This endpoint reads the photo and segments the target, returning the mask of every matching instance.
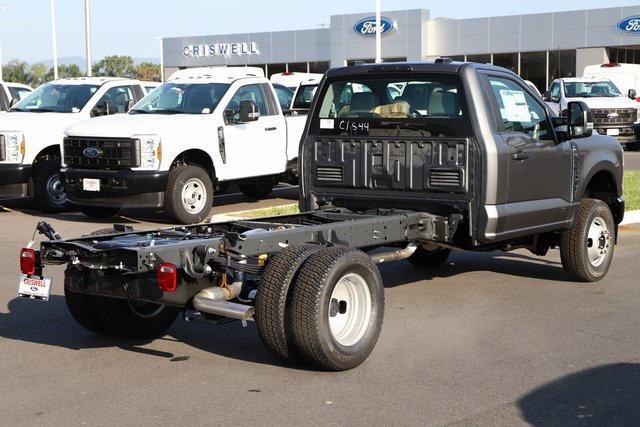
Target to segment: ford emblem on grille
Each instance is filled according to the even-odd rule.
[[[102,153],[103,152],[99,149],[94,147],[89,147],[83,150],[83,155],[88,158],[95,158],[99,157]]]
[[[615,112],[614,112],[607,114],[607,118],[611,119],[618,118],[619,116],[619,114]]]

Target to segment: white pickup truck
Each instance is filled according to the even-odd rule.
[[[0,80],[0,111],[5,111],[9,109],[13,104],[19,101],[25,97],[34,90],[29,86],[24,84],[7,82]]]
[[[214,68],[195,68],[178,71],[124,115],[100,118],[77,124],[67,129],[63,145],[63,181],[69,198],[88,216],[101,217],[115,215],[122,207],[163,208],[180,223],[195,223],[205,220],[213,203],[214,187],[220,183],[236,182],[243,193],[254,198],[266,197],[277,182],[297,170],[298,147],[307,116],[285,116],[272,86],[260,68],[245,67],[233,68],[218,67]]]
[[[47,212],[56,212],[66,209],[68,200],[60,180],[60,146],[66,127],[93,117],[125,112],[146,93],[139,81],[130,79],[99,77],[79,77],[58,80],[42,85],[0,116],[0,197],[19,197],[30,196],[38,208]]]
[[[623,94],[611,80],[600,77],[566,78],[554,80],[551,85],[549,90],[544,94],[543,99],[556,114],[565,115],[568,103],[574,101],[582,101],[590,108],[594,125],[594,130],[601,134],[616,137],[621,144],[625,144],[628,149],[635,150],[639,149],[638,136],[640,128],[640,119],[639,115],[640,103],[635,101],[636,95],[635,90],[630,89],[628,94]]]

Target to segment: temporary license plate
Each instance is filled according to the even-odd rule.
[[[93,191],[97,192],[100,191],[100,179],[96,179],[84,178],[83,181],[83,190],[86,191]]]
[[[19,277],[18,297],[45,301],[49,300],[52,282],[52,278],[33,275],[29,276],[22,274]]]
[[[614,136],[618,136],[620,134],[620,130],[618,129],[607,129],[607,135]]]

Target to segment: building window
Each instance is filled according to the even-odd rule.
[[[555,79],[565,77],[576,77],[576,50],[561,50],[559,51],[549,51],[549,83]]]
[[[309,72],[312,73],[316,73],[323,74],[330,69],[330,62],[326,61],[321,61],[323,62],[310,62],[309,65]]]
[[[444,57],[449,58],[453,61],[462,62],[466,61],[465,60],[465,56],[464,55],[448,56],[445,55]]]
[[[299,72],[306,73],[307,71],[307,63],[305,62],[303,63],[289,63],[288,66],[288,71],[291,72]]]
[[[520,75],[523,79],[531,81],[543,94],[546,90],[547,86],[546,51],[540,51],[538,52],[525,52],[521,53],[520,66]]]
[[[640,48],[637,46],[625,46],[623,47],[611,47],[607,48],[609,62],[614,63],[621,63],[640,64]]]
[[[268,66],[268,77],[270,78],[272,75],[282,73],[286,71],[286,64],[282,63],[279,63],[275,64],[267,64]]]
[[[493,54],[493,64],[507,69],[515,73],[518,73],[518,53],[503,53],[499,54]]]
[[[489,54],[481,54],[479,55],[467,55],[466,57],[468,62],[473,62],[486,64],[491,63],[491,55]]]

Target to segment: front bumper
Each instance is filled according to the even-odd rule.
[[[28,185],[31,177],[32,165],[12,164],[0,164],[0,197],[24,197],[28,195]]]
[[[602,135],[607,135],[607,130],[612,129],[618,129],[620,135],[614,136],[621,144],[634,143],[638,142],[640,135],[640,124],[633,124],[635,125],[622,127],[618,126],[599,126],[595,127],[595,131]]]
[[[164,194],[168,179],[169,171],[135,171],[128,169],[111,171],[107,170],[74,169],[68,168],[61,171],[62,179],[67,194],[71,203],[87,206],[107,207],[154,208],[162,207],[164,202]],[[83,191],[83,178],[100,179],[100,191]]]

